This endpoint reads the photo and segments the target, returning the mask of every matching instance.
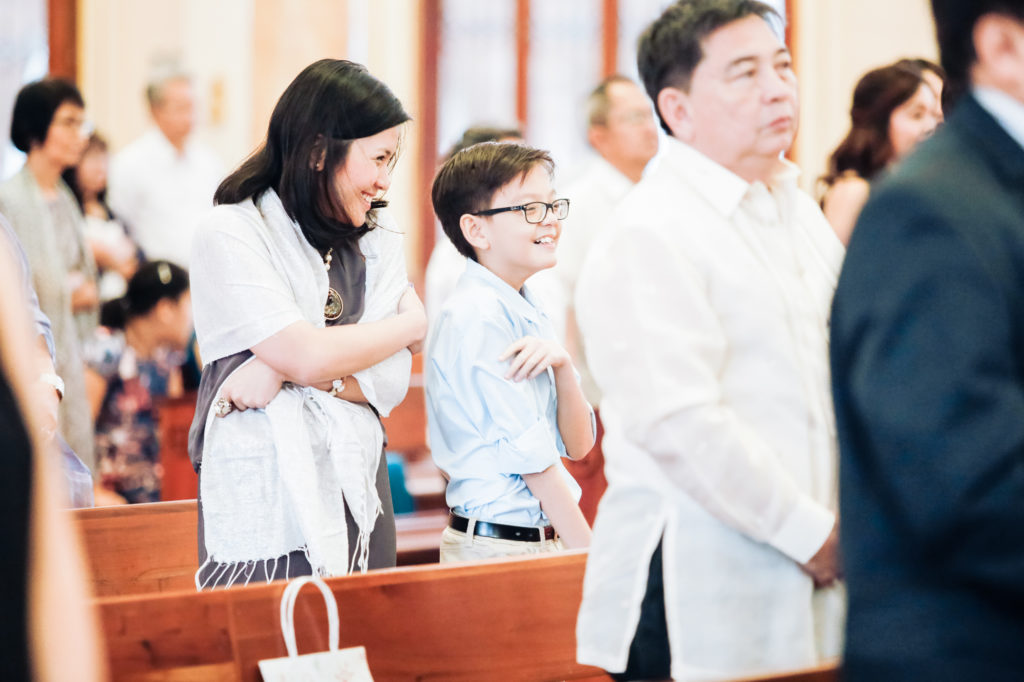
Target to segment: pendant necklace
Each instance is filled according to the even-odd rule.
[[[342,297],[334,288],[329,286],[329,290],[327,300],[324,309],[324,315],[327,321],[333,321],[340,318],[344,310],[344,303]],[[324,257],[324,261],[325,271],[329,273],[333,256],[333,247],[330,247]]]

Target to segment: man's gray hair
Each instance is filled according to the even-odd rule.
[[[606,125],[608,121],[608,115],[611,108],[611,99],[609,93],[611,86],[617,83],[627,83],[637,85],[632,79],[620,74],[614,74],[605,78],[592,90],[587,99],[587,126]]]
[[[193,84],[193,77],[189,73],[174,65],[157,68],[153,71],[146,85],[146,95],[149,105],[153,107],[157,106],[163,99],[167,85],[173,82],[184,81],[190,84]]]

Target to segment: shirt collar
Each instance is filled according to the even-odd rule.
[[[515,314],[535,323],[539,322],[541,318],[546,316],[534,297],[528,286],[524,284],[521,294],[498,276],[475,260],[467,258],[467,264],[464,276],[472,279],[495,291],[499,298],[507,304]]]
[[[602,157],[598,156],[595,163],[598,170],[600,180],[611,198],[616,201],[626,194],[634,185],[632,181],[608,161]]]
[[[989,87],[975,87],[972,92],[974,97],[981,107],[987,111],[1000,125],[1020,146],[1024,148],[1024,104],[1007,94],[997,89]]]
[[[175,148],[161,131],[158,127],[153,126],[149,131],[150,142],[156,152],[165,158],[170,159],[185,159],[190,156],[191,140],[187,140],[184,149],[180,152]]]
[[[686,177],[688,181],[714,208],[727,217],[731,217],[738,208],[752,185],[729,170],[690,146],[670,136],[664,142],[664,157],[663,162],[671,165],[680,173]],[[795,186],[800,173],[800,168],[788,160],[780,158],[778,167],[767,186],[771,189],[787,189],[791,186]]]

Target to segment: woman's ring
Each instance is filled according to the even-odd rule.
[[[216,415],[220,417],[225,417],[234,409],[234,405],[231,402],[224,398],[219,398],[215,401],[214,406],[216,411]]]

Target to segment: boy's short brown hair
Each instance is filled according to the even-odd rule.
[[[518,143],[485,142],[474,145],[456,153],[443,164],[435,177],[432,189],[432,201],[434,210],[446,234],[460,254],[477,261],[476,253],[462,233],[460,222],[461,216],[488,209],[495,193],[514,180],[523,178],[539,164],[553,175],[554,163],[549,152]]]

